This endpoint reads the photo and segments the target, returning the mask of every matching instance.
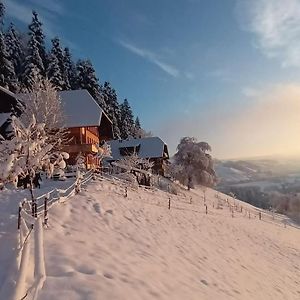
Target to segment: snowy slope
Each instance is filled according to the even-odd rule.
[[[258,220],[256,209],[243,202],[243,213],[234,212],[234,217],[225,203],[222,209],[217,209],[216,191],[206,190],[208,215],[205,214],[203,194],[200,189],[192,193],[183,192],[178,196],[171,196],[171,211],[167,209],[169,193],[142,189],[134,190],[128,187],[128,198],[124,198],[124,185],[104,180],[89,184],[86,190],[63,205],[57,205],[50,210],[50,227],[45,231],[46,263],[47,278],[44,288],[39,296],[39,300],[66,299],[78,300],[119,299],[259,299],[300,299],[300,230],[289,226],[284,227],[281,221],[272,221],[271,217],[263,216],[263,221]],[[250,220],[245,213],[246,208],[251,211]],[[192,196],[192,204],[188,203]]]

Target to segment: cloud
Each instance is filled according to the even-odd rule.
[[[239,21],[243,29],[252,32],[256,38],[256,45],[267,57],[280,59],[283,66],[300,66],[300,0],[237,0],[237,8],[236,10]]]
[[[153,130],[156,134],[162,136],[171,148],[169,152],[174,153],[176,146],[182,136],[194,136],[201,140],[208,142],[213,147],[213,156],[220,158],[229,158],[248,157],[262,155],[285,154],[300,154],[300,145],[299,141],[300,131],[300,83],[290,83],[271,86],[262,90],[245,105],[239,108],[233,106],[228,112],[219,107],[208,110],[203,107],[197,106],[193,108],[194,115],[191,115],[187,118],[182,114],[167,120],[162,124],[157,124],[157,128]]]
[[[135,54],[145,59],[159,67],[162,70],[168,74],[174,77],[178,77],[180,75],[180,71],[175,67],[162,61],[158,56],[158,55],[149,50],[140,48],[130,43],[126,42],[122,40],[117,40],[118,44],[119,44],[126,49]]]

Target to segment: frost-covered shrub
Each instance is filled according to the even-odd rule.
[[[122,180],[129,182],[132,186],[137,188],[138,187],[138,183],[135,175],[134,175],[130,173],[126,172],[127,173],[120,173],[115,175],[115,177],[116,177]]]
[[[54,150],[53,142],[49,143],[49,138],[45,131],[45,124],[37,122],[33,114],[30,124],[26,127],[17,117],[12,117],[13,137],[9,140],[2,140],[0,143],[0,182],[6,182],[10,181],[17,182],[19,177],[29,179],[31,196],[33,200],[33,181],[37,172],[44,170],[47,172],[48,176],[52,176],[55,165],[62,169],[66,166],[64,160],[69,155],[66,153]]]
[[[161,190],[177,195],[179,192],[179,188],[176,184],[165,178],[158,175],[154,175],[156,176],[152,176],[151,181],[151,185]]]

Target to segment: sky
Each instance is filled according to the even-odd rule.
[[[35,9],[40,15],[48,41],[58,35],[65,45],[71,48],[74,58],[89,58],[93,63],[101,83],[108,80],[117,91],[120,101],[127,98],[145,129],[160,137],[169,145],[170,153],[174,153],[181,137],[192,136],[211,145],[213,156],[221,159],[273,155],[300,155],[300,0],[126,0],[90,0],[86,1],[72,0],[4,0],[7,10],[7,19],[24,28],[31,21],[31,10]]]

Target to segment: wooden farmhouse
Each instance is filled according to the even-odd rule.
[[[68,134],[67,139],[68,141],[66,146],[64,146],[63,150],[69,153],[70,157],[66,164],[72,165],[76,164],[76,159],[80,153],[84,158],[86,166],[88,169],[99,166],[99,159],[95,156],[98,152],[99,144],[103,141],[109,140],[113,138],[112,123],[102,109],[89,93],[87,90],[71,90],[67,91],[59,91],[58,94],[61,100],[64,118],[64,126]],[[28,94],[20,94],[19,96],[26,105],[26,102],[31,100]]]
[[[135,138],[124,140],[112,140],[107,143],[111,146],[112,158],[106,161],[110,162],[117,161],[125,157],[133,154],[137,154],[141,158],[149,159],[154,165],[152,169],[152,172],[163,176],[165,172],[165,168],[167,161],[169,158],[168,148],[166,144],[158,137],[148,137],[144,138]]]
[[[5,138],[7,138],[10,130],[10,119],[11,115],[20,116],[25,106],[23,104],[18,98],[15,94],[4,88],[0,86],[0,134]]]
[[[113,134],[112,123],[102,109],[92,97],[87,90],[73,90],[69,91],[63,91],[59,92],[63,107],[66,120],[65,121],[65,127],[68,128],[70,141],[68,146],[66,146],[64,150],[70,154],[70,158],[67,163],[71,165],[76,163],[77,156],[81,153],[85,158],[86,168],[90,168],[99,166],[99,158],[95,157],[98,152],[98,147],[101,142],[113,139]]]

